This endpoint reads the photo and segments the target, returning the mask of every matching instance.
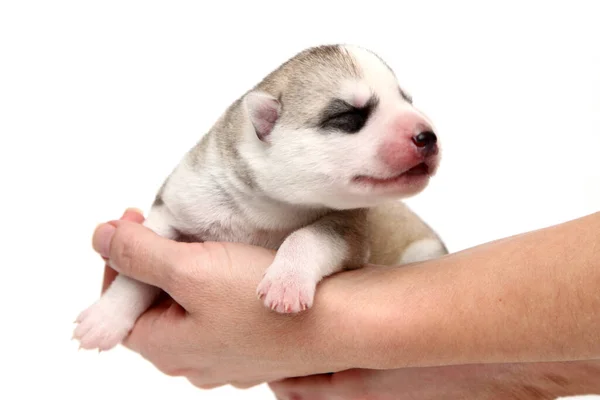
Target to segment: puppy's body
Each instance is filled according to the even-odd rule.
[[[393,73],[376,55],[364,49],[348,46],[323,46],[306,50],[285,63],[231,105],[196,146],[189,150],[161,187],[144,224],[160,235],[175,240],[242,242],[278,250],[274,260],[256,291],[267,307],[282,313],[299,312],[311,307],[318,282],[326,276],[346,268],[357,268],[368,262],[394,266],[445,255],[448,251],[433,230],[398,200],[415,194],[424,189],[439,164],[439,147],[429,121],[412,106],[412,101],[399,86]],[[158,289],[119,275],[104,295],[79,316],[75,336],[84,348],[108,349],[119,343],[159,293]]]

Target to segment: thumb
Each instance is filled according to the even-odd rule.
[[[158,287],[169,293],[174,286],[177,275],[175,268],[179,263],[185,250],[182,244],[160,236],[146,227],[138,223],[124,220],[119,220],[99,225],[94,232],[92,243],[94,248],[100,255],[108,260],[108,264],[119,273],[150,285]]]

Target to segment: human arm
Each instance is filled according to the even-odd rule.
[[[466,365],[399,369],[393,370],[376,370],[354,369],[332,374],[323,374],[306,377],[292,378],[268,384],[278,400],[360,400],[364,399],[377,400],[436,400],[441,398],[452,399],[503,400],[509,399],[532,400],[553,400],[561,397],[594,394],[600,394],[600,360],[592,361],[559,362],[541,363]]]
[[[392,369],[401,367],[485,362],[540,361],[598,358],[598,342],[593,339],[599,331],[595,313],[598,309],[598,244],[600,217],[598,213],[565,224],[483,245],[436,260],[400,268],[370,266],[324,279],[318,288],[313,309],[296,316],[283,316],[267,311],[255,297],[255,288],[274,256],[273,252],[250,246],[228,243],[184,244],[162,239],[133,221],[114,221],[110,227],[102,224],[94,234],[94,248],[112,260],[120,272],[164,289],[177,303],[167,302],[141,316],[125,344],[145,357],[165,373],[185,376],[198,386],[268,381],[289,377],[358,368]],[[524,309],[529,311],[530,319],[523,319]]]
[[[346,319],[344,331],[351,331],[365,325],[361,337],[365,352],[356,356],[371,361],[366,367],[388,369],[412,366],[428,366],[458,364],[583,360],[600,358],[600,212],[575,220],[478,246],[434,260],[401,268],[370,267],[362,271],[352,271],[337,279],[325,282],[321,289],[323,296],[333,294],[325,303],[334,303],[336,299],[353,298],[348,307],[356,310],[352,318]],[[340,314],[346,313],[344,304],[340,304]]]

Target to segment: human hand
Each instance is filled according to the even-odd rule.
[[[163,289],[174,301],[167,299],[141,316],[124,344],[139,353],[166,374],[184,376],[201,388],[231,383],[238,386],[356,368],[384,370],[435,365],[570,360],[598,358],[597,331],[597,252],[587,242],[582,246],[581,237],[593,242],[600,226],[600,213],[564,224],[483,245],[421,264],[396,268],[368,266],[325,279],[318,285],[313,308],[295,316],[269,312],[256,297],[256,286],[274,257],[274,252],[251,246],[232,243],[179,243],[162,238],[140,225],[141,215],[99,226],[94,234],[94,247],[123,274]],[[573,308],[579,312],[574,320]]]
[[[128,209],[120,220],[98,226],[93,237],[93,247],[121,273],[164,290],[168,296],[140,317],[123,344],[144,357],[164,373],[173,376],[184,376],[196,386],[206,388],[229,384],[245,387],[281,378],[345,369],[336,364],[333,352],[337,343],[327,333],[330,327],[316,321],[335,321],[335,317],[329,317],[326,300],[309,312],[296,315],[284,315],[267,310],[256,297],[256,288],[267,268],[274,258],[274,252],[257,247],[231,243],[180,243],[162,238],[140,224],[145,220],[139,212]],[[106,266],[103,285],[104,291],[117,273]]]
[[[558,397],[600,393],[600,361],[580,361],[567,363],[495,364],[412,368],[389,370],[371,370],[353,369],[334,374],[326,374],[282,380],[268,384],[278,400],[359,400],[363,399],[380,400],[397,400],[462,399],[495,400],[516,399],[529,400],[554,399]]]

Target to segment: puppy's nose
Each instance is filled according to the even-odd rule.
[[[434,132],[430,131],[425,131],[420,133],[412,138],[413,143],[419,148],[425,150],[430,150],[434,149],[437,142],[437,138]]]

